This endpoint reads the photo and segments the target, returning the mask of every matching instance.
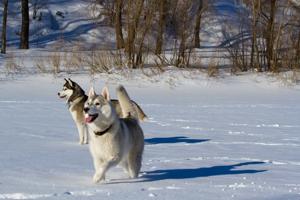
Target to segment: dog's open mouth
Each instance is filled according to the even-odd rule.
[[[85,121],[87,123],[92,123],[98,116],[98,114],[90,115],[89,113],[87,116],[86,114]]]
[[[61,98],[66,98],[67,95],[61,95],[60,91],[58,94],[58,96]]]

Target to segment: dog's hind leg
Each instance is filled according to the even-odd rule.
[[[125,159],[121,161],[119,165],[121,166],[126,173],[129,173],[128,164],[128,159]]]
[[[140,171],[142,163],[142,151],[137,151],[137,152],[133,150],[132,150],[129,155],[128,158],[128,170],[130,178],[134,178],[138,177],[138,175]]]

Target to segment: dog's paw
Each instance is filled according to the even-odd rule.
[[[86,142],[80,140],[79,143],[81,145],[87,144],[88,143],[84,143]]]
[[[93,182],[96,184],[100,182],[104,182],[105,181],[105,177],[98,174],[95,174],[93,177]]]

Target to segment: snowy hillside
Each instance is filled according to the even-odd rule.
[[[80,146],[77,142],[77,133],[73,122],[65,104],[57,96],[57,91],[62,88],[63,78],[54,79],[50,76],[40,76],[20,78],[13,81],[2,81],[0,87],[1,94],[0,101],[0,137],[0,199],[148,199],[199,199],[208,200],[221,199],[264,200],[268,199],[277,200],[287,199],[294,200],[300,199],[300,164],[299,153],[300,149],[299,88],[286,88],[271,84],[265,76],[250,75],[245,78],[234,77],[219,81],[206,79],[183,79],[178,86],[170,90],[170,80],[179,75],[175,73],[171,76],[164,75],[161,82],[153,82],[145,80],[128,80],[97,75],[95,82],[85,75],[72,76],[73,80],[77,81],[85,90],[93,84],[99,92],[106,81],[114,96],[114,89],[117,83],[123,83],[133,99],[140,104],[149,117],[148,122],[142,123],[146,143],[142,171],[138,179],[129,180],[121,168],[113,168],[107,175],[110,180],[106,183],[96,185],[92,183],[93,170],[91,157],[87,146]]]
[[[32,19],[32,8],[31,6],[30,18],[31,22],[30,29],[30,42],[32,47],[43,47],[48,46],[59,41],[64,41],[66,45],[70,42],[74,43],[79,42],[85,42],[91,45],[99,41],[104,42],[109,45],[110,43],[110,36],[114,34],[99,15],[101,8],[97,8],[99,11],[92,12],[91,5],[87,1],[81,0],[71,0],[67,1],[57,0],[47,0],[45,1],[38,1],[40,8],[37,13],[37,19]],[[21,23],[21,17],[20,13],[15,11],[19,9],[20,5],[19,1],[13,0],[9,2],[8,31],[8,44],[11,46],[16,46],[19,41],[19,34]],[[105,34],[107,37],[100,39]],[[39,16],[41,20],[37,20]]]
[[[111,27],[102,13],[101,5],[95,8],[89,1],[81,0],[70,0],[66,1],[62,0],[46,0],[44,1],[39,1],[39,8],[37,12],[37,18],[33,20],[33,4],[31,4],[30,13],[30,47],[43,48],[45,47],[57,50],[52,44],[64,42],[65,47],[71,47],[78,44],[82,45],[84,43],[85,48],[93,47],[97,44],[102,44],[99,46],[103,49],[112,48],[115,46],[115,34],[112,25]],[[207,16],[203,23],[204,25],[201,31],[201,39],[203,43],[203,46],[217,46],[221,44],[224,39],[221,32],[224,18],[234,19],[238,17],[236,12],[240,5],[240,4],[233,0],[228,1],[216,1],[213,7],[216,11],[211,15]],[[11,47],[18,47],[19,42],[21,21],[20,5],[20,1],[16,0],[10,0],[9,5],[8,28],[7,26],[8,45]],[[171,40],[169,45],[173,45],[173,40]],[[0,15],[2,19],[2,12]]]

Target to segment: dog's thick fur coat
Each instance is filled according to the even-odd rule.
[[[137,177],[141,169],[142,157],[144,146],[144,137],[143,132],[139,124],[137,119],[129,117],[130,118],[119,118],[113,105],[110,100],[107,88],[104,88],[102,95],[96,95],[93,89],[90,90],[88,99],[85,104],[84,110],[87,124],[89,128],[90,140],[89,145],[94,164],[95,172],[93,180],[96,183],[105,179],[105,174],[110,167],[120,164],[128,173],[131,178]],[[121,100],[118,95],[119,102]],[[120,103],[122,109],[122,103]]]

